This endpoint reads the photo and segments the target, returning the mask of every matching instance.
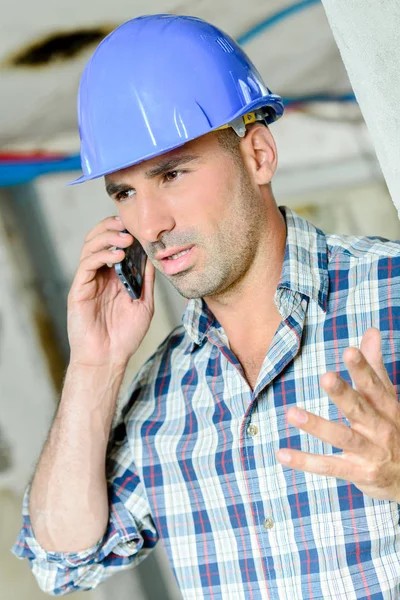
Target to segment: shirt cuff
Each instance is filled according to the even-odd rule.
[[[104,561],[110,554],[123,557],[128,557],[137,553],[143,547],[143,539],[138,530],[137,524],[131,514],[122,503],[113,505],[106,533],[99,541],[89,548],[78,552],[48,552],[38,542],[33,531],[29,513],[29,500],[30,486],[28,486],[24,494],[22,512],[23,524],[16,541],[11,550],[14,555],[19,558],[26,558],[48,563],[58,563],[63,567],[76,567]]]

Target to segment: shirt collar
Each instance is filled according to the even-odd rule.
[[[192,340],[186,350],[186,352],[190,352],[194,347],[194,345],[200,346],[203,342],[208,330],[215,324],[219,325],[215,317],[202,298],[198,299],[191,299],[188,303],[182,318],[183,325],[187,333]]]
[[[322,310],[326,311],[329,284],[327,246],[325,234],[309,222],[286,207],[279,207],[285,218],[287,229],[286,245],[281,278],[277,290],[285,288],[301,294],[316,301]]]
[[[278,296],[288,290],[299,293],[316,301],[322,310],[326,312],[329,282],[327,267],[327,247],[325,234],[303,218],[287,207],[279,207],[286,221],[287,232],[285,253],[281,277],[277,290],[275,301],[278,304]],[[194,348],[194,344],[200,346],[211,327],[220,327],[220,325],[206,304],[203,299],[193,299],[188,302],[182,318],[184,327],[191,340],[185,352],[189,352]]]

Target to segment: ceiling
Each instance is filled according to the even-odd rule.
[[[288,97],[316,94],[340,94],[352,91],[321,4],[314,0],[295,2],[288,0],[197,0],[180,1],[176,0],[115,0],[109,3],[75,0],[68,1],[40,0],[28,4],[25,0],[15,0],[7,5],[6,18],[0,22],[0,71],[2,92],[0,96],[0,150],[51,149],[63,152],[76,152],[79,147],[76,119],[76,95],[80,77],[85,63],[102,36],[119,24],[138,15],[163,12],[193,15],[209,20],[243,43],[244,47],[273,91]],[[275,17],[268,27],[268,19]]]
[[[374,150],[320,0],[129,0],[115,0],[111,3],[100,3],[93,0],[37,0],[33,3],[19,0],[9,3],[0,23],[0,187],[27,182],[42,174],[61,171],[80,171],[79,140],[76,116],[76,98],[80,77],[86,62],[101,39],[110,31],[123,22],[143,14],[169,13],[193,15],[203,18],[222,28],[239,42],[253,61],[270,89],[284,97],[287,108],[285,117],[272,126],[280,154],[280,172],[285,190],[300,186],[303,191],[309,188],[311,178],[317,187],[334,183],[342,177],[347,181],[365,181],[371,174],[380,176],[379,168],[371,169],[371,160],[376,162]],[[322,101],[314,102],[316,95]]]

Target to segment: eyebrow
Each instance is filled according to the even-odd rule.
[[[146,179],[151,179],[162,174],[175,169],[180,166],[199,159],[200,157],[194,154],[184,155],[161,159],[156,166],[151,169],[145,173]]]
[[[191,154],[189,155],[184,155],[162,159],[152,168],[145,173],[145,178],[150,179],[154,178],[169,171],[174,171],[177,167],[200,159],[200,155]],[[110,196],[133,189],[131,185],[122,183],[118,183],[108,182],[105,187],[107,194]]]
[[[111,183],[107,183],[105,187],[106,191],[107,194],[112,197],[113,195],[126,191],[127,191],[132,188],[131,187],[126,185],[127,184],[117,184],[113,183],[109,182]]]

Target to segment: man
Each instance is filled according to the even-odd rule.
[[[28,558],[41,587],[54,595],[92,588],[118,569],[140,562],[162,537],[184,599],[398,599],[400,586],[400,413],[397,399],[400,261],[399,244],[379,239],[327,236],[286,208],[278,209],[270,186],[277,164],[276,148],[268,124],[283,114],[281,100],[264,86],[257,71],[233,40],[213,26],[194,18],[157,15],[126,22],[101,43],[82,76],[79,105],[83,180],[103,176],[120,218],[108,217],[88,234],[69,296],[68,322],[71,356],[59,409],[24,504],[24,526],[13,552]],[[137,351],[153,316],[154,265],[189,302],[182,321],[140,371],[131,388],[121,417],[112,425],[117,395],[129,358]],[[133,302],[108,264],[119,262],[130,244],[136,236],[149,255],[142,298]]]

